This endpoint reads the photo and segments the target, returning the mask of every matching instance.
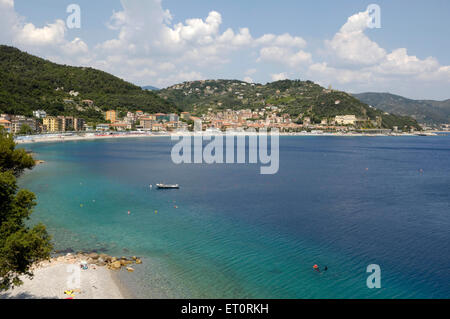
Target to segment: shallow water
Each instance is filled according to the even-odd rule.
[[[450,137],[280,137],[280,169],[277,175],[259,175],[259,165],[174,165],[169,157],[173,142],[168,138],[125,139],[33,144],[25,146],[47,162],[22,176],[20,183],[37,194],[39,200],[32,220],[44,222],[54,237],[57,249],[97,250],[116,255],[136,255],[144,257],[144,264],[136,267],[134,274],[121,273],[120,278],[137,297],[174,298],[450,298]],[[370,264],[380,264],[382,289],[368,289],[366,285],[366,267]],[[147,187],[158,182],[179,183],[182,187],[177,191],[160,191]],[[330,268],[326,273],[316,273],[311,269],[314,264]]]

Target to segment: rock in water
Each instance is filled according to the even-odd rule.
[[[129,272],[134,272],[134,269],[131,267],[126,267],[126,270]]]

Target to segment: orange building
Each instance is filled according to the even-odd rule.
[[[115,110],[109,110],[108,112],[107,110],[105,117],[106,121],[110,121],[112,124],[116,123],[117,119],[117,114]]]

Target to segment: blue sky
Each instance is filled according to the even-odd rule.
[[[38,1],[20,0],[0,0],[0,43],[13,45],[29,52],[57,62],[75,65],[86,65],[101,69],[140,85],[152,85],[163,87],[187,80],[214,78],[232,78],[263,83],[285,78],[309,79],[324,85],[352,92],[375,91],[387,91],[413,98],[450,99],[450,57],[449,22],[450,2],[445,0],[428,1],[310,1],[288,0],[271,1],[165,0],[102,0],[90,1],[42,0]],[[65,24],[67,16],[66,7],[73,2],[81,6],[81,29],[69,29]],[[381,29],[366,28],[367,7],[372,2],[381,7]]]

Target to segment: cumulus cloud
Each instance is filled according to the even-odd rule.
[[[450,84],[450,66],[441,65],[435,57],[420,57],[409,53],[406,48],[387,50],[368,37],[367,33],[369,13],[365,11],[351,15],[331,39],[324,41],[322,48],[311,49],[306,41],[298,35],[268,33],[254,38],[251,30],[244,26],[237,28],[223,28],[224,17],[217,11],[212,11],[203,17],[195,17],[176,22],[170,11],[163,8],[162,0],[120,0],[122,8],[112,14],[106,26],[116,34],[90,47],[79,37],[69,38],[64,21],[58,20],[39,26],[28,21],[14,10],[14,0],[0,0],[0,42],[16,46],[31,53],[62,63],[77,65],[87,65],[98,68],[138,84],[151,84],[163,87],[184,81],[223,77],[224,72],[248,82],[269,80],[281,80],[289,77],[315,80],[324,85],[332,84],[351,91],[364,90],[394,90],[401,87],[412,92],[424,91],[422,84],[426,82],[429,86],[441,87]],[[316,54],[320,49],[327,54]]]
[[[327,41],[325,42],[328,49],[339,59],[347,63],[363,65],[372,65],[380,61],[386,56],[386,52],[384,49],[380,48],[378,44],[372,41],[364,34],[364,30],[368,28],[368,22],[370,18],[368,11],[364,11],[349,17],[346,23],[341,28],[331,41]]]
[[[306,75],[322,84],[330,83],[339,84],[343,87],[352,91],[365,90],[377,90],[390,91],[400,88],[404,94],[411,96],[417,87],[423,91],[423,81],[431,81],[440,86],[443,81],[449,83],[450,79],[449,67],[440,65],[437,59],[433,57],[421,59],[413,55],[408,55],[407,48],[399,48],[389,52],[370,39],[365,33],[368,26],[369,14],[367,10],[350,16],[347,21],[340,29],[331,40],[325,40],[325,46],[327,50],[326,61],[310,64]]]
[[[1,43],[10,44],[24,50],[50,58],[57,62],[72,63],[79,63],[90,61],[84,56],[78,56],[81,54],[87,54],[89,50],[87,44],[79,38],[75,38],[71,41],[67,39],[66,35],[67,31],[65,22],[59,19],[53,23],[49,23],[41,27],[37,27],[32,23],[26,23],[26,19],[16,13],[13,0],[0,0],[0,28],[1,26],[0,39]],[[74,55],[78,58],[73,59]]]
[[[277,81],[284,80],[288,78],[288,76],[286,72],[282,72],[284,73],[271,74],[271,80],[273,81]]]
[[[260,50],[260,55],[257,61],[260,62],[273,62],[283,64],[293,68],[305,64],[310,64],[312,61],[312,55],[309,53],[302,50],[294,51],[289,48],[274,46],[270,47],[265,47]]]

